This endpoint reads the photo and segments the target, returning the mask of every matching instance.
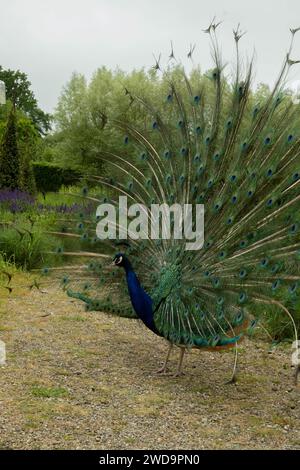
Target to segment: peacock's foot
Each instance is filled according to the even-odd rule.
[[[161,368],[155,371],[156,376],[157,375],[168,375],[169,371],[168,373],[168,369],[164,368]]]
[[[175,378],[187,375],[182,371],[177,371],[171,375],[173,376],[171,377]]]
[[[167,375],[169,373],[169,369],[167,367],[165,363],[162,367],[155,371],[154,372],[155,375]]]
[[[167,368],[166,368],[163,367],[156,371],[155,370],[155,375],[156,375],[171,377],[175,378],[186,375],[185,374],[185,373],[181,371],[172,372]]]
[[[233,376],[231,379],[225,382],[225,385],[230,385],[238,383],[236,382],[238,381],[236,376]]]

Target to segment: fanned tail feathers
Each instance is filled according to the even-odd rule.
[[[204,76],[194,71],[189,78],[179,65],[163,73],[161,102],[155,104],[127,90],[131,103],[128,120],[107,118],[105,122],[123,140],[124,152],[117,153],[114,149],[103,151],[99,156],[105,163],[109,176],[89,174],[84,178],[92,183],[91,192],[85,187],[81,196],[95,205],[108,202],[118,207],[118,196],[127,196],[129,203],[150,204],[205,204],[205,243],[203,249],[193,252],[185,251],[185,240],[163,239],[154,240],[138,239],[123,244],[124,252],[129,256],[142,284],[158,307],[155,313],[155,324],[162,335],[174,343],[210,348],[232,345],[255,326],[258,312],[263,315],[263,306],[267,305],[284,312],[293,323],[293,314],[299,306],[300,280],[299,263],[300,241],[300,166],[299,105],[294,104],[284,89],[285,80],[292,63],[288,55],[272,91],[259,103],[255,102],[251,87],[253,65],[251,61],[243,74],[239,56],[239,41],[244,34],[238,29],[233,33],[237,49],[237,65],[235,78],[230,85],[224,78],[224,69],[215,30],[212,26],[208,32],[212,41],[214,68]],[[122,274],[110,265],[112,256],[118,249],[118,244],[112,240],[101,241],[94,235],[98,217],[81,215],[78,220],[66,219],[54,232],[75,245],[70,249],[57,252],[63,256],[78,254],[75,260],[84,262],[80,267],[70,265],[61,281],[69,296],[82,300],[90,310],[104,310],[120,315],[134,316],[127,294],[127,289]],[[144,110],[144,122],[131,121],[135,107]],[[107,197],[97,196],[94,188],[97,184],[106,190]],[[157,61],[157,73],[162,69]]]

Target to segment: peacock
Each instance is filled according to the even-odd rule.
[[[161,374],[168,374],[167,364],[173,347],[179,347],[180,353],[176,376],[181,375],[185,351],[192,348],[214,351],[235,348],[235,360],[231,382],[236,379],[237,345],[247,335],[252,333],[266,309],[285,314],[291,323],[297,341],[297,326],[294,318],[299,307],[300,283],[300,162],[299,106],[286,91],[287,75],[297,61],[291,58],[294,37],[300,28],[291,30],[291,44],[274,87],[257,103],[253,101],[253,59],[246,64],[240,58],[240,41],[244,34],[239,25],[233,32],[236,59],[230,84],[225,79],[225,68],[218,38],[219,24],[214,20],[204,32],[209,36],[214,67],[204,75],[188,75],[175,56],[172,43],[168,66],[163,70],[160,56],[155,61],[153,73],[164,77],[165,88],[158,100],[143,97],[125,87],[129,111],[126,119],[110,118],[108,111],[101,114],[103,132],[112,132],[120,144],[119,149],[101,148],[94,157],[104,162],[106,171],[99,176],[92,170],[85,175],[82,192],[73,196],[94,206],[95,211],[85,211],[62,219],[50,234],[60,239],[54,256],[60,255],[64,264],[42,269],[44,274],[58,273],[61,285],[68,295],[83,302],[88,311],[100,311],[130,318],[138,318],[154,334],[167,340],[169,346],[165,362],[159,370]],[[204,206],[204,238],[201,248],[193,250],[186,249],[186,240],[174,237],[175,218],[170,216],[170,236],[146,237],[143,222],[150,222],[152,215],[146,210],[135,223],[136,232],[133,236],[98,238],[95,228],[105,219],[95,210],[101,204],[113,206],[118,217],[109,226],[113,233],[121,226],[120,197],[126,197],[129,204],[139,204],[143,207],[179,205]],[[187,58],[193,61],[194,46],[192,45]],[[144,119],[136,121],[137,110],[143,113]],[[189,229],[195,230],[195,221],[191,221]],[[163,225],[165,214],[158,213]],[[171,73],[176,64],[176,73]]]

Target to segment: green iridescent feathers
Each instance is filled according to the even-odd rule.
[[[116,251],[123,251],[128,255],[144,288],[153,297],[157,329],[172,342],[213,346],[232,337],[254,327],[256,316],[263,314],[264,305],[283,312],[292,323],[299,305],[300,281],[299,257],[300,246],[300,165],[299,105],[295,104],[285,89],[286,77],[293,64],[290,49],[272,91],[258,103],[252,90],[252,62],[242,68],[239,53],[240,30],[233,32],[237,53],[237,63],[234,78],[230,83],[224,76],[225,70],[216,36],[216,26],[209,31],[215,67],[205,76],[194,70],[189,78],[181,67],[170,68],[162,72],[158,63],[155,70],[163,75],[161,99],[145,99],[126,89],[129,101],[128,120],[110,119],[109,115],[104,116],[104,129],[109,128],[123,144],[122,151],[109,150],[99,151],[98,156],[105,163],[106,175],[86,174],[87,186],[79,197],[94,205],[94,212],[64,219],[53,232],[68,242],[72,248],[59,252],[67,260],[69,255],[79,262],[65,267],[62,283],[69,295],[84,301],[89,310],[102,310],[121,315],[134,316],[129,300],[123,273],[109,265]],[[119,196],[127,196],[128,204],[139,203],[148,207],[152,204],[205,204],[205,243],[203,249],[193,252],[185,251],[185,240],[131,240],[120,244],[113,240],[100,241],[96,236],[96,206],[106,201],[118,207]],[[143,119],[134,119],[143,112]]]

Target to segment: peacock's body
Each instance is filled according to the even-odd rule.
[[[89,310],[99,310],[127,316],[138,316],[149,329],[181,348],[180,371],[184,348],[195,347],[217,350],[235,345],[256,323],[258,312],[263,313],[263,307],[282,310],[292,321],[299,297],[300,199],[300,109],[284,91],[286,76],[293,63],[289,52],[273,89],[261,103],[254,103],[251,90],[252,62],[243,73],[239,58],[233,83],[230,88],[223,79],[223,66],[216,37],[216,25],[212,24],[207,31],[211,37],[214,62],[214,68],[209,75],[198,80],[188,78],[181,67],[175,76],[170,70],[165,72],[168,82],[168,89],[158,105],[136,96],[132,90],[125,90],[131,101],[127,120],[110,121],[109,116],[103,115],[103,127],[124,140],[124,152],[102,151],[100,157],[109,169],[109,176],[87,175],[86,180],[107,188],[108,194],[105,201],[95,196],[95,189],[83,191],[82,197],[98,205],[104,202],[118,207],[119,196],[127,196],[128,203],[138,203],[148,207],[152,204],[203,204],[205,209],[205,237],[203,249],[188,252],[184,240],[165,237],[148,240],[140,230],[140,238],[125,240],[100,240],[94,235],[99,218],[82,214],[79,221],[66,220],[56,233],[67,239],[78,240],[78,247],[58,252],[77,256],[84,263],[64,267],[74,276],[64,275],[62,282],[69,295],[84,301]],[[135,106],[144,110],[144,122],[134,123]],[[238,29],[234,34],[238,57],[241,33]],[[115,267],[110,266],[113,255]],[[157,63],[155,67],[159,72],[161,66]],[[125,275],[117,267],[125,268]],[[292,39],[297,31],[292,30]]]

